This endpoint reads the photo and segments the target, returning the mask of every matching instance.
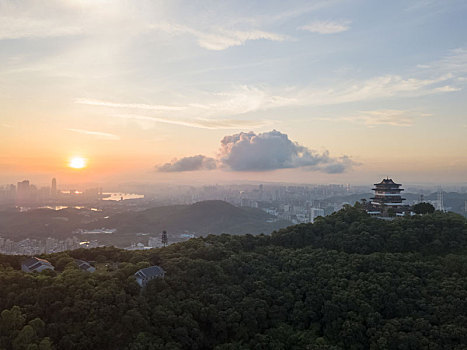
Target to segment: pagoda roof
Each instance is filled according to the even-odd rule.
[[[383,199],[392,200],[397,200],[395,199],[400,200],[398,199],[402,200],[406,200],[406,198],[399,197],[401,198],[393,197],[372,197],[369,199],[374,200],[385,200]]]
[[[383,179],[380,183],[374,184],[375,186],[380,185],[390,185],[401,186],[401,184],[399,184],[395,183],[392,179],[386,178],[388,179]]]

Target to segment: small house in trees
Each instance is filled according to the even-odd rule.
[[[79,269],[83,271],[91,272],[91,273],[95,271],[96,270],[89,262],[82,260],[76,259],[75,261]]]
[[[35,257],[31,257],[24,261],[23,261],[21,265],[22,271],[27,272],[40,272],[44,270],[49,269],[54,270],[54,267],[49,261]]]
[[[152,266],[142,269],[138,270],[135,274],[135,277],[137,282],[141,287],[145,287],[149,281],[154,279],[157,278],[163,278],[165,273],[165,272],[161,267],[157,266]]]

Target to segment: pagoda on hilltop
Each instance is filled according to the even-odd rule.
[[[390,216],[403,215],[404,209],[406,209],[402,202],[402,201],[406,199],[401,197],[401,191],[403,191],[400,184],[395,183],[392,179],[387,178],[378,183],[373,185],[376,187],[372,189],[375,193],[374,197],[371,198],[371,204],[372,210],[368,212],[373,215]]]

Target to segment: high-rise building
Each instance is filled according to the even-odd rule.
[[[26,202],[30,200],[30,190],[31,192],[30,184],[29,180],[25,180],[17,183],[17,187],[16,196],[17,202],[22,203]]]
[[[57,192],[57,183],[55,178],[52,179],[51,188],[51,196],[54,197],[56,196]]]

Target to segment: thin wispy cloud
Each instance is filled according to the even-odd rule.
[[[69,128],[65,130],[72,132],[85,135],[107,140],[120,140],[120,136],[113,134],[104,132],[79,129]]]
[[[454,76],[450,74],[445,74],[435,78],[423,79],[410,77],[406,78],[398,75],[391,75],[379,76],[361,81],[351,80],[335,84],[331,87],[291,87],[281,88],[249,86],[242,86],[230,91],[213,95],[211,99],[218,101],[210,103],[194,103],[189,106],[208,110],[211,115],[228,114],[234,115],[291,106],[312,106],[335,105],[354,102],[369,101],[377,99],[397,97],[415,97],[457,91],[460,87],[445,84],[453,80]]]
[[[180,119],[156,117],[132,114],[114,114],[113,117],[131,120],[142,121],[148,123],[163,123],[183,126],[204,129],[236,129],[248,127],[252,128],[261,127],[269,124],[269,121],[253,120],[214,119],[200,119],[184,120]]]
[[[360,81],[353,80],[341,82],[330,87],[290,87],[282,88],[274,87],[241,85],[227,91],[205,93],[196,96],[196,101],[184,98],[175,106],[153,104],[125,103],[93,99],[76,99],[75,103],[117,109],[123,109],[132,113],[117,113],[122,117],[209,129],[232,129],[246,127],[260,127],[270,123],[265,120],[260,121],[228,119],[224,116],[249,115],[255,112],[294,106],[314,106],[335,105],[358,102],[370,101],[378,99],[419,97],[434,94],[452,93],[461,89],[455,75],[448,72],[433,78],[422,78],[404,77],[397,75],[384,75]],[[140,115],[141,110],[152,112],[157,115]]]
[[[108,101],[92,99],[76,99],[74,103],[89,105],[99,107],[106,107],[114,109],[122,109],[137,113],[118,113],[112,114],[112,116],[125,119],[132,119],[146,123],[163,123],[205,129],[225,129],[256,128],[270,124],[271,122],[267,120],[244,120],[220,118],[218,116],[227,115],[236,115],[257,110],[259,101],[250,95],[243,95],[244,99],[238,96],[234,97],[229,95],[230,102],[221,102],[208,104],[196,103],[191,103],[186,106],[172,106],[154,105],[134,103],[120,103]],[[153,115],[138,114],[138,110],[145,110],[153,112],[164,112],[165,117],[159,114]],[[180,118],[181,113],[186,118]],[[246,101],[253,98],[254,101]]]
[[[462,89],[458,87],[452,87],[454,86],[445,85],[447,86],[438,87],[433,90],[435,92],[454,92],[459,91]]]
[[[102,107],[131,110],[144,110],[167,113],[183,111],[183,115],[190,117],[209,116],[238,115],[256,111],[263,110],[296,104],[297,100],[294,96],[281,96],[267,89],[253,86],[242,85],[235,87],[231,90],[221,92],[205,93],[194,101],[184,101],[177,106],[160,105],[156,104],[126,103],[94,99],[75,99],[75,103],[93,106]],[[171,113],[179,115],[181,113]]]
[[[296,7],[292,7],[287,3],[283,1],[284,7],[275,13],[270,13],[266,14],[262,13],[255,16],[251,16],[236,18],[233,20],[231,24],[244,23],[257,26],[264,25],[280,24],[304,15],[326,8],[332,7],[342,2],[344,0],[324,0],[322,1],[308,1]]]
[[[410,4],[409,4],[407,8],[405,8],[405,11],[420,11],[421,9],[433,7],[435,5],[439,5],[439,2],[435,0],[417,0],[419,1],[415,1]]]
[[[437,93],[449,92],[449,90],[439,88],[438,84],[443,83],[451,79],[452,75],[443,75],[433,79],[404,78],[398,75],[387,75],[375,77],[364,81],[349,81],[332,88],[321,90],[304,91],[312,105],[317,105],[336,104],[371,100],[379,98],[396,97],[405,97],[422,96]]]
[[[178,106],[160,105],[145,104],[129,103],[118,103],[107,101],[92,99],[77,98],[74,103],[81,104],[95,106],[117,108],[121,108],[138,109],[158,111],[181,111],[185,109],[185,107]]]
[[[0,4],[0,40],[11,39],[32,38],[58,37],[82,34],[83,30],[82,26],[74,23],[68,23],[59,17],[49,16],[50,17],[40,16],[41,10],[26,11],[22,4],[13,2],[6,3],[3,0]]]
[[[208,101],[188,104],[191,107],[200,109],[212,115],[238,115],[263,110],[267,110],[286,106],[295,105],[299,102],[297,97],[284,91],[276,90],[265,87],[243,85],[234,87],[231,91],[217,92],[210,95],[211,102]]]
[[[289,37],[285,35],[255,29],[247,30],[233,30],[220,27],[213,27],[208,30],[199,30],[183,25],[171,23],[165,23],[162,22],[149,25],[149,29],[162,31],[174,35],[180,35],[185,34],[193,36],[201,47],[210,50],[218,51],[227,49],[234,46],[240,46],[244,44],[248,41],[260,40],[281,41],[289,39]]]
[[[436,71],[447,72],[455,75],[462,74],[467,74],[467,48],[462,47],[450,51],[449,54],[444,57],[440,60],[434,62],[426,66]]]
[[[368,110],[366,111],[361,111],[354,115],[340,118],[337,118],[336,120],[353,122],[354,123],[362,124],[368,127],[373,127],[385,125],[385,126],[404,127],[411,127],[418,119],[430,116],[429,114],[406,110]]]
[[[0,16],[0,40],[9,39],[32,38],[54,37],[69,36],[82,34],[83,30],[79,27],[58,25],[52,21],[42,21],[31,19],[18,18],[14,19],[10,18],[5,18]]]
[[[98,2],[81,3],[63,2],[52,3],[27,1],[15,3],[1,0],[0,5],[0,40],[9,39],[36,38],[49,38],[76,35],[83,35],[89,37],[105,36],[109,26],[115,29],[111,31],[115,36],[125,38],[136,35],[145,35],[149,31],[162,32],[175,36],[187,35],[192,37],[202,49],[218,51],[242,45],[249,41],[265,40],[279,42],[292,39],[286,35],[262,29],[256,20],[250,21],[249,25],[239,25],[238,21],[229,21],[229,23],[222,23],[214,17],[209,25],[188,25],[185,18],[168,14],[166,6],[155,3],[149,6],[158,15],[151,17],[140,11],[130,4],[117,1],[111,6]],[[125,30],[121,30],[124,26]]]
[[[299,29],[307,31],[314,33],[323,34],[332,34],[344,32],[350,29],[350,21],[315,21],[306,25],[299,27]]]

